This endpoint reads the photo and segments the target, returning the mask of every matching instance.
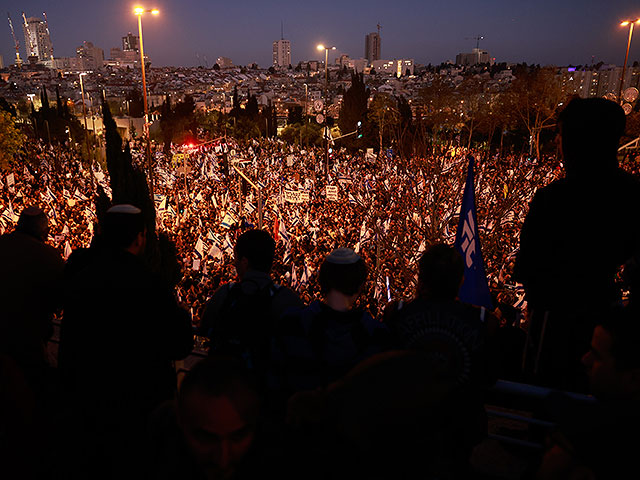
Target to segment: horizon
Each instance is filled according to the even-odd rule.
[[[416,64],[435,65],[454,60],[458,53],[469,52],[476,47],[476,36],[481,35],[480,49],[487,51],[496,62],[556,65],[623,64],[629,29],[619,25],[621,20],[640,17],[640,9],[631,0],[616,0],[612,6],[593,0],[567,0],[561,5],[545,0],[532,4],[493,0],[481,5],[471,0],[458,0],[442,6],[413,0],[401,0],[391,5],[375,0],[366,3],[367,11],[360,11],[365,2],[347,4],[331,1],[320,8],[287,0],[278,0],[268,5],[252,0],[239,5],[212,6],[203,0],[187,0],[179,3],[168,0],[154,2],[139,2],[146,8],[159,8],[160,16],[143,16],[144,48],[154,67],[180,67],[213,66],[218,57],[229,57],[238,67],[256,62],[262,69],[271,66],[272,43],[281,38],[281,21],[284,26],[284,38],[291,41],[292,66],[307,60],[324,60],[324,54],[315,48],[320,42],[338,47],[329,56],[330,63],[344,53],[355,59],[364,57],[364,37],[381,25],[381,59],[413,58]],[[109,5],[91,2],[38,0],[29,3],[25,16],[42,18],[42,12],[46,11],[55,57],[76,57],[75,49],[87,40],[102,49],[108,59],[112,47],[122,47],[121,38],[130,32],[137,36],[137,21],[132,9],[138,2],[118,0]],[[7,20],[0,50],[6,67],[14,62],[15,51]],[[23,60],[25,55],[21,10],[9,9]],[[639,37],[631,44],[628,65],[640,58]],[[251,32],[241,36],[236,32]]]

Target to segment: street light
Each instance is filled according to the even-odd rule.
[[[138,17],[139,37],[143,88],[143,99],[145,115],[143,130],[146,138],[146,148],[148,167],[150,190],[152,200],[154,196],[154,185],[152,164],[150,144],[149,122],[148,107],[147,92],[143,42],[142,17],[143,13],[150,13],[154,15],[158,15],[160,10],[154,9],[145,9],[142,7],[135,7],[134,12]]]
[[[88,129],[86,115],[85,96],[82,77],[88,73],[84,72],[79,74],[80,83],[81,89],[82,103],[83,115],[85,130],[85,142],[89,159],[89,169],[90,175],[91,185],[92,191],[94,186],[93,179],[93,164],[92,153],[89,146]]]
[[[335,46],[328,47],[321,44],[317,45],[317,50],[321,51],[324,50],[325,52],[325,97],[324,108],[325,128],[327,135],[323,135],[325,136],[326,149],[325,147],[326,157],[326,169],[327,177],[329,174],[329,141],[327,117],[328,90],[328,51],[337,49]]]
[[[618,98],[619,103],[622,103],[622,93],[624,80],[628,58],[630,46],[632,38],[634,24],[640,24],[640,19],[633,20],[626,20],[621,22],[619,26],[629,26],[629,33],[628,40],[625,57],[619,89]]]

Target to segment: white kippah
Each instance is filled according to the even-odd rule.
[[[130,204],[119,204],[111,207],[107,210],[107,213],[111,213],[132,214],[140,214],[141,210],[137,207]]]
[[[342,247],[337,249],[333,251],[326,257],[326,261],[330,263],[343,265],[350,264],[354,264],[360,260],[360,256],[351,249]]]

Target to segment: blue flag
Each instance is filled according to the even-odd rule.
[[[468,155],[469,162],[466,182],[463,196],[459,222],[456,234],[455,247],[463,257],[464,265],[464,280],[459,292],[459,299],[467,303],[492,309],[492,304],[481,251],[475,204],[474,183],[474,162],[473,155]]]

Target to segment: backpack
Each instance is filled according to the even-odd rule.
[[[270,351],[270,342],[275,320],[271,312],[273,299],[282,287],[271,282],[260,289],[254,280],[244,280],[243,282],[230,284],[226,297],[216,317],[216,321],[209,331],[210,345],[209,353],[221,353],[241,359],[249,369],[260,376],[266,372]],[[246,293],[243,288],[248,282],[256,284],[256,289],[251,293]]]

